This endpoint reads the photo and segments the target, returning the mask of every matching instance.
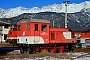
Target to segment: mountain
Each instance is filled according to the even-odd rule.
[[[7,10],[3,10],[5,9],[0,8],[0,18],[7,18],[9,16],[14,17],[24,13],[33,13],[46,12],[51,12],[64,13],[65,11],[65,4],[61,3],[63,4],[56,4],[45,6],[44,6],[41,8],[35,7],[31,8],[27,8],[20,6],[21,7],[11,8]],[[76,3],[70,4],[68,4],[68,8],[67,9],[68,13],[73,13],[83,11],[83,10],[87,12],[87,11],[90,11],[90,5],[90,1],[87,1],[83,2],[79,4],[74,4]],[[89,9],[89,10],[88,10],[88,9]]]
[[[51,27],[53,24],[53,19],[55,22],[55,27],[59,27],[58,26],[60,23],[60,27],[64,27],[65,23],[64,25],[65,21],[65,11],[64,13],[65,9],[65,4],[54,4],[52,5],[44,6],[41,8],[36,7],[30,8],[26,8],[21,6],[16,8],[12,8],[7,10],[5,10],[1,8],[0,9],[0,21],[9,22],[11,21],[6,17],[11,16],[12,17],[13,23],[14,24],[16,24],[19,19],[23,18],[27,18],[34,19],[32,18],[37,19],[46,19],[50,21]],[[75,31],[90,31],[90,1],[85,1],[87,2],[83,2],[79,4],[74,4],[76,3],[70,4],[68,6],[68,20],[67,18],[68,22],[68,28],[69,26],[70,30]]]

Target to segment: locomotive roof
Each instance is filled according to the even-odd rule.
[[[25,19],[21,19],[16,23],[18,24],[26,22],[45,22],[50,23],[50,21],[49,20],[39,19],[35,19],[23,18]]]

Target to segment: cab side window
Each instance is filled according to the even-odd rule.
[[[13,25],[12,28],[13,30],[17,30],[17,25]]]
[[[22,27],[20,26],[22,25],[18,25],[18,30],[20,31]]]
[[[42,31],[46,31],[47,29],[47,25],[46,24],[42,24]]]
[[[26,29],[29,30],[30,30],[30,24],[26,24]]]
[[[38,24],[35,24],[35,31],[38,31]]]

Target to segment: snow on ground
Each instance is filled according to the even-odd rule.
[[[74,59],[70,59],[62,58],[64,59],[58,58],[56,58],[48,56],[47,57],[43,57],[39,58],[40,57],[36,58],[32,58],[34,57],[29,58],[25,58],[21,59],[17,58],[13,59],[7,58],[4,60],[10,60],[8,59],[13,60],[90,60],[90,57],[86,57]]]
[[[9,58],[9,57],[4,60],[90,60],[90,54],[82,52],[77,52],[73,53],[61,53],[59,54],[64,54],[69,57],[71,58],[67,58],[63,56],[62,58],[56,58],[51,56],[39,57],[34,57],[22,58]]]

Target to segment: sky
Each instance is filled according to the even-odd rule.
[[[6,10],[10,8],[15,8],[21,6],[25,7],[26,8],[30,8],[37,7],[42,8],[44,6],[55,4],[60,4],[64,2],[66,0],[0,0],[0,8],[2,8]],[[87,1],[85,0],[68,0],[70,1],[69,4],[74,3],[79,3]]]

